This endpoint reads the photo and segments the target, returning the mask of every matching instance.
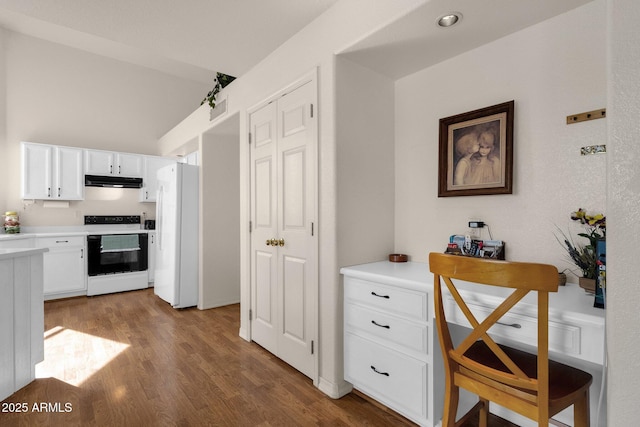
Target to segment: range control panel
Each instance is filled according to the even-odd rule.
[[[127,216],[106,216],[95,215],[91,216],[84,216],[84,225],[91,225],[96,224],[100,225],[105,224],[141,224],[141,216],[137,215]]]

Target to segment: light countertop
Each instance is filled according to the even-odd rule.
[[[29,256],[43,253],[48,252],[48,248],[20,248],[12,249],[0,249],[0,260],[4,260],[8,259],[17,258],[25,256]]]
[[[125,234],[144,233],[155,232],[155,230],[139,229],[111,229],[107,228],[103,229],[80,230],[71,230],[69,231],[52,229],[26,230],[22,233],[12,234],[0,234],[0,241],[4,241],[21,240],[30,238],[45,237],[74,236],[100,235],[105,234]]]

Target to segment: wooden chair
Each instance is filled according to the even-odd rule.
[[[484,427],[488,424],[489,400],[538,422],[539,426],[549,426],[549,417],[574,404],[574,425],[578,427],[589,426],[589,388],[593,376],[580,370],[548,359],[548,310],[549,292],[558,292],[558,272],[553,265],[501,261],[435,253],[430,253],[429,258],[430,270],[434,274],[435,314],[445,369],[445,405],[442,425],[448,427],[460,425],[479,410],[480,426]],[[537,356],[498,344],[486,333],[497,321],[529,292],[536,292],[538,296],[538,331]],[[513,289],[512,293],[490,314],[482,322],[476,319],[458,291],[452,279]],[[445,315],[441,285],[441,280],[445,284],[450,294],[473,327],[469,335],[454,347]],[[479,396],[479,402],[457,422],[455,421],[460,387]]]

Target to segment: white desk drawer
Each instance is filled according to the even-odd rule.
[[[537,318],[509,312],[500,319],[499,323],[489,329],[490,335],[516,341],[533,346],[537,346]],[[581,328],[577,326],[549,321],[549,350],[573,356],[579,356],[581,352]],[[445,298],[445,306],[447,321],[464,326],[471,327],[464,314],[458,309],[454,300],[450,298]],[[493,307],[467,303],[470,309],[480,323],[493,311]]]
[[[345,379],[353,383],[355,387],[368,394],[392,408],[420,419],[427,419],[427,364],[423,362],[347,332],[345,338]]]
[[[428,304],[426,292],[420,292],[384,285],[355,278],[345,277],[345,299],[364,304],[397,314],[401,316],[427,321],[428,319]]]
[[[410,321],[361,306],[349,303],[345,303],[345,323],[347,327],[363,331],[393,343],[398,344],[421,353],[428,354],[427,338],[428,340],[427,323],[418,323]]]

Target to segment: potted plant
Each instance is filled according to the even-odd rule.
[[[595,282],[599,271],[596,254],[596,247],[598,240],[606,238],[606,218],[603,214],[589,215],[581,208],[571,214],[571,219],[579,222],[584,227],[585,231],[577,234],[578,236],[586,238],[589,244],[577,244],[560,229],[561,237],[555,236],[568,253],[570,261],[578,267],[582,274],[579,280],[580,286],[591,292],[595,292]]]
[[[222,89],[232,82],[236,77],[217,72],[214,81],[214,86],[212,90],[208,92],[206,96],[202,101],[200,105],[203,105],[206,101],[212,109],[214,109],[216,104],[216,98],[221,89]]]

